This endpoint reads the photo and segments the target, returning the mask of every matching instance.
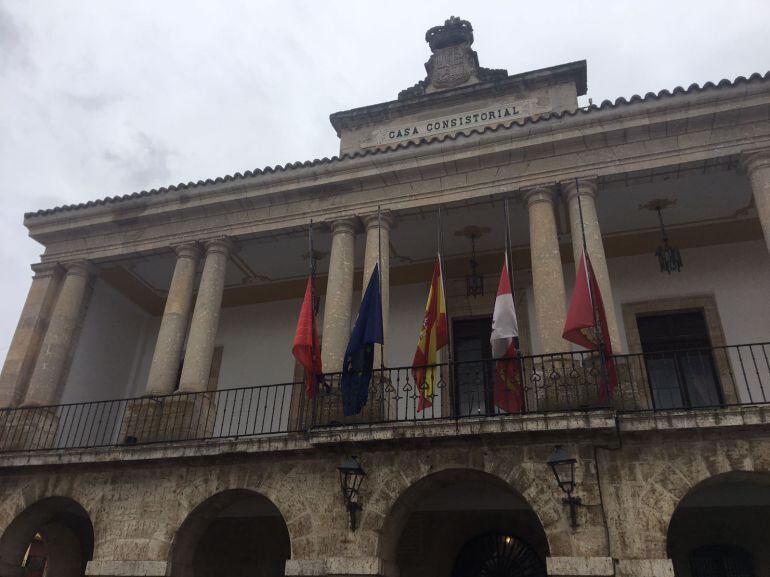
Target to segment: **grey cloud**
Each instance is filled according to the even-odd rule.
[[[29,65],[29,61],[26,52],[23,39],[23,29],[11,13],[4,2],[0,0],[0,73],[4,72],[13,64],[19,65],[25,67]]]
[[[100,111],[119,102],[124,99],[118,95],[93,93],[94,94],[77,94],[64,92],[63,96],[69,103],[87,112],[93,112]]]
[[[158,185],[169,180],[171,173],[169,162],[176,152],[158,139],[139,130],[134,136],[127,152],[118,152],[114,150],[105,150],[102,157],[122,173],[122,180],[137,189]]]

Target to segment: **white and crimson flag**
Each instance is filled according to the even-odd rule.
[[[490,340],[493,356],[496,360],[493,392],[493,404],[501,410],[511,413],[520,412],[523,408],[523,396],[520,363],[518,358],[515,340],[518,336],[518,327],[506,255],[498,287],[494,308],[492,324],[492,332]]]
[[[438,352],[448,344],[448,334],[442,270],[439,255],[435,265],[424,317],[412,366],[412,372],[419,395],[417,411],[421,411],[432,406],[433,400],[436,394],[435,390],[437,369],[434,365],[438,364]]]

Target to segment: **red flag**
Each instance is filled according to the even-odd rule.
[[[413,362],[412,372],[419,395],[417,410],[419,412],[432,406],[433,400],[437,393],[435,392],[437,367],[433,366],[426,367],[426,365],[436,365],[438,361],[438,352],[448,344],[448,333],[441,261],[439,255],[435,264],[424,317]]]
[[[311,398],[315,398],[317,388],[316,383],[317,377],[322,374],[322,367],[317,329],[315,319],[313,297],[312,278],[309,278],[298,321],[292,348],[292,354],[305,369],[306,392]]]
[[[583,253],[578,270],[574,289],[570,303],[563,333],[563,338],[588,349],[596,349],[600,346],[596,328],[596,317],[591,300],[592,295],[598,316],[598,322],[602,337],[603,355],[607,374],[607,378],[602,380],[599,392],[601,401],[606,399],[608,384],[611,397],[617,385],[617,375],[612,355],[612,351],[604,307],[599,287],[588,256]],[[589,281],[591,289],[589,294]]]
[[[492,354],[496,358],[493,394],[493,405],[509,413],[521,412],[524,402],[521,378],[521,368],[516,348],[515,339],[518,335],[517,321],[507,265],[506,255],[501,275],[494,307],[491,338]]]

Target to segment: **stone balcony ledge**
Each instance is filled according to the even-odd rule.
[[[660,411],[655,412],[651,411],[619,414],[619,426],[622,432],[641,432],[692,429],[700,429],[720,427],[744,427],[770,424],[770,405],[742,405],[724,407],[693,409],[684,409]]]
[[[701,429],[727,427],[752,427],[770,425],[770,406],[742,406],[734,407],[617,414],[610,410],[577,411],[428,421],[420,422],[393,422],[320,428],[307,432],[296,432],[254,437],[158,442],[129,446],[114,446],[94,448],[29,451],[0,454],[0,468],[12,468],[130,461],[134,462],[207,457],[226,455],[308,451],[341,443],[358,444],[391,442],[396,443],[419,439],[453,439],[480,436],[558,434],[564,433],[605,436],[619,427],[621,433]]]

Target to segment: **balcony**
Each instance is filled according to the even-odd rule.
[[[49,451],[221,439],[238,439],[366,427],[378,424],[383,427],[434,422],[516,421],[539,415],[585,415],[594,412],[637,413],[679,412],[735,406],[763,405],[770,402],[770,342],[615,356],[602,360],[595,351],[519,357],[514,360],[486,360],[443,363],[422,368],[434,375],[432,385],[416,386],[412,367],[384,368],[371,371],[364,408],[354,416],[344,415],[340,373],[326,374],[314,399],[309,398],[300,382],[224,389],[213,391],[0,410],[0,452]],[[524,384],[506,387],[505,381]]]

